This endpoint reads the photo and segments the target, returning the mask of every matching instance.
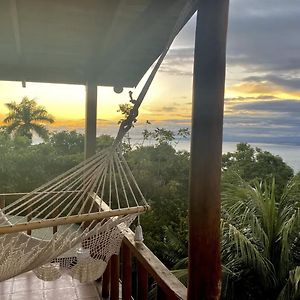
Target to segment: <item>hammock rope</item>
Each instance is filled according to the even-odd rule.
[[[117,253],[123,236],[122,230],[131,224],[137,215],[149,209],[148,205],[139,188],[135,179],[124,158],[121,147],[113,146],[97,154],[86,162],[83,162],[64,174],[17,200],[9,204],[1,210],[0,219],[0,250],[3,256],[0,261],[0,280],[4,280],[33,268],[39,278],[46,280],[53,280],[65,272],[69,273],[75,278],[85,281],[93,280],[101,276],[111,255]],[[62,259],[61,255],[78,245],[88,252],[86,259],[79,260],[76,248]],[[111,209],[104,212],[102,208],[105,203],[109,203]],[[50,232],[53,226],[58,226],[57,232],[53,234]],[[22,233],[32,229],[32,236]],[[20,256],[25,259],[20,263]],[[101,190],[101,198],[97,195]],[[30,221],[27,221],[30,214]],[[55,267],[55,263],[60,265]]]
[[[111,256],[119,252],[124,230],[128,228],[138,215],[148,210],[149,207],[123,155],[122,140],[137,118],[139,109],[151,84],[177,33],[196,10],[196,1],[188,0],[175,25],[165,48],[157,61],[136,100],[131,99],[134,104],[126,120],[122,121],[116,138],[111,146],[107,148],[17,200],[13,201],[0,210],[0,282],[32,269],[41,280],[54,280],[66,273],[83,282],[94,280],[101,277]],[[30,231],[31,235],[24,233]]]

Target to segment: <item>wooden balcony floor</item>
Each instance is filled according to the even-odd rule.
[[[101,299],[95,283],[88,283],[82,284],[78,281],[66,275],[55,281],[49,282],[42,281],[35,276],[33,272],[28,272],[16,277],[0,283],[0,299],[3,300],[99,300]]]

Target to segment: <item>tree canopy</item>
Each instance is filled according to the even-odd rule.
[[[243,179],[249,182],[254,182],[255,180],[259,180],[271,182],[275,177],[276,187],[276,193],[280,195],[288,181],[293,177],[293,169],[284,162],[280,156],[271,154],[270,152],[261,150],[260,148],[254,148],[250,145],[246,143],[238,143],[236,152],[229,152],[223,155],[222,160],[222,164],[223,172],[226,173],[226,171],[234,171],[238,173],[241,177]]]

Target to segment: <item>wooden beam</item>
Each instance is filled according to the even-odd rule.
[[[85,159],[87,159],[92,156],[96,153],[96,140],[97,118],[97,84],[91,81],[86,84],[86,104],[85,127]]]
[[[16,65],[12,65],[0,64],[0,81],[21,81],[24,76],[27,82],[35,82],[61,84],[74,84],[85,85],[88,77],[85,73],[85,69],[71,68],[48,67],[46,68],[42,66],[34,66],[32,65],[28,66],[21,62],[20,64]],[[119,85],[130,88],[134,87],[138,82],[130,80],[125,77],[112,80],[113,75],[112,73],[109,77],[101,78],[101,86],[112,86]],[[100,82],[97,83],[100,85]]]
[[[197,18],[194,67],[193,94],[192,129],[191,142],[190,179],[189,220],[189,267],[188,300],[209,299],[219,299],[221,282],[220,247],[220,235],[219,231],[220,215],[220,187],[222,144],[223,115],[224,99],[225,66],[226,40],[229,0],[198,0],[199,4]]]

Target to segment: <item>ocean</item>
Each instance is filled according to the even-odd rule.
[[[257,143],[248,143],[254,148],[258,147],[264,151],[268,151],[274,155],[280,156],[286,164],[293,168],[295,174],[300,171],[300,146],[294,145],[279,144]],[[181,139],[175,140],[172,144],[176,150],[180,151],[181,150],[190,151],[190,139]],[[222,153],[233,152],[237,149],[236,148],[237,142],[224,141],[222,147]],[[142,141],[140,137],[136,137],[133,135],[131,135],[131,145],[139,145]],[[153,142],[145,141],[144,144],[145,146],[153,144]]]
[[[295,173],[300,172],[300,146],[292,145],[278,144],[256,143],[249,143],[252,147],[256,147],[260,148],[265,151],[272,153],[274,155],[279,155],[283,160],[286,164],[293,168]],[[223,153],[232,152],[236,150],[237,142],[231,142],[223,141],[222,151]],[[177,150],[185,150],[190,151],[190,143],[189,139],[184,141],[181,141],[175,146]]]
[[[268,151],[274,155],[279,155],[283,160],[286,163],[293,168],[295,173],[300,172],[300,146],[291,144],[282,144],[260,143],[255,143],[249,142],[251,146],[260,148],[265,151]],[[142,140],[142,131],[145,129],[153,130],[158,126],[151,125],[150,127],[140,126],[133,127],[130,131],[130,136],[131,144],[135,145],[141,144]],[[104,134],[108,134],[115,137],[119,126],[102,126],[104,127],[97,126],[97,136]],[[178,150],[183,150],[190,151],[190,139],[179,139],[175,136],[176,140],[172,145]],[[232,152],[236,150],[236,146],[237,142],[231,142],[224,140],[222,153]],[[173,126],[172,127],[169,123],[168,126],[161,126],[174,132],[175,132],[181,127],[177,125]],[[144,144],[145,146],[153,144],[153,141],[145,141]],[[84,128],[76,128],[76,131],[84,133]],[[70,128],[61,128],[57,131],[64,130],[70,130]],[[35,142],[40,142],[37,138]]]

